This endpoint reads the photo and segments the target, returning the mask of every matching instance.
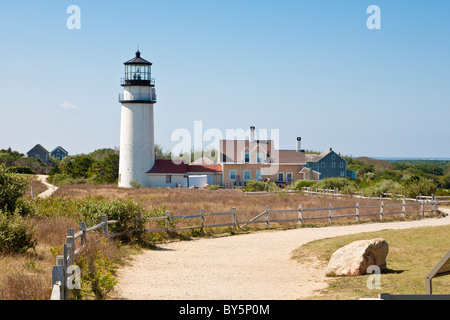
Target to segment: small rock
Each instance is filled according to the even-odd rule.
[[[355,241],[339,249],[333,253],[326,270],[326,274],[333,274],[339,276],[353,276],[366,274],[368,267],[372,265],[378,266],[382,271],[386,269],[386,260],[388,252],[388,244],[383,238],[378,238],[376,239]]]

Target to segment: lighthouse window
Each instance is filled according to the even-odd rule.
[[[150,80],[151,77],[150,72],[150,68],[149,66],[141,65],[127,65],[126,68],[125,75],[127,80]]]

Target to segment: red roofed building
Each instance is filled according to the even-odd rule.
[[[201,176],[205,178],[200,181],[204,181],[203,185],[206,184],[222,184],[222,166],[215,164],[202,165],[192,164],[188,165],[182,161],[172,160],[156,160],[153,168],[147,172],[150,182],[150,187],[178,187],[187,188],[193,186],[193,181],[196,180]]]

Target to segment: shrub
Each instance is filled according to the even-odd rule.
[[[119,222],[113,225],[109,226],[112,233],[136,230],[138,231],[143,229],[143,222],[139,218],[144,216],[145,212],[143,206],[139,203],[129,200],[116,200],[112,201],[108,199],[100,197],[91,197],[83,200],[78,204],[81,218],[88,226],[98,224],[101,220],[102,215],[107,215],[109,220],[118,220]]]
[[[415,175],[407,179],[403,184],[403,194],[407,197],[415,197],[419,195],[430,196],[437,191],[437,187],[433,180],[427,178],[423,178]]]
[[[333,177],[331,178],[326,178],[320,181],[316,184],[316,187],[322,189],[335,189],[342,190],[351,186],[355,183],[345,178],[339,178]]]
[[[305,187],[309,187],[314,188],[314,186],[319,182],[308,180],[296,180],[298,181],[294,181],[291,185],[291,187],[293,190],[302,191],[302,188]]]
[[[386,180],[384,179],[380,181],[375,183],[374,183],[367,187],[362,191],[363,195],[366,196],[378,197],[384,194],[385,193],[392,193],[396,194],[398,193],[402,193],[402,188],[400,184],[396,182],[391,180]]]
[[[24,194],[27,187],[29,183],[28,179],[21,177],[17,174],[11,173],[6,169],[4,165],[0,165],[0,210],[7,212],[15,212],[17,208],[21,208],[23,203],[19,201]]]
[[[14,254],[27,252],[26,251],[31,248],[34,249],[36,245],[36,240],[33,240],[33,234],[29,232],[29,226],[24,219],[24,218],[17,214],[16,213],[8,215],[0,211],[0,252]]]
[[[251,180],[247,182],[246,186],[243,190],[244,192],[248,192],[267,191],[275,191],[279,190],[279,188],[274,182],[266,181]]]

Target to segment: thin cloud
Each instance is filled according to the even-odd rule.
[[[61,107],[67,110],[76,109],[77,109],[77,106],[74,105],[66,101],[67,102],[65,102],[59,106],[61,106]]]

